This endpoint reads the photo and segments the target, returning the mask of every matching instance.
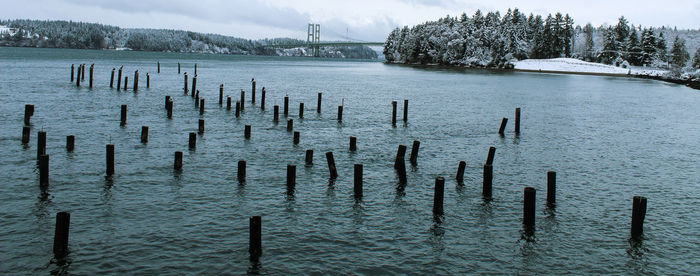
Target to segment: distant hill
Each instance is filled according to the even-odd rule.
[[[311,50],[303,47],[292,49],[276,49],[263,47],[270,44],[299,43],[303,41],[289,38],[280,38],[257,40],[252,40],[215,34],[207,34],[189,31],[158,29],[141,29],[121,28],[114,26],[92,23],[66,21],[16,20],[0,20],[0,46],[55,48],[88,49],[125,49],[139,51],[206,53],[249,55],[295,56],[305,56]],[[322,47],[320,53],[321,57],[344,58],[377,59],[376,52],[365,46],[352,46],[348,47]]]

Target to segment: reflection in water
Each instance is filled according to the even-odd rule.
[[[260,261],[258,260],[251,260],[250,262],[250,266],[248,267],[247,274],[258,275],[260,274],[262,267],[262,265]]]

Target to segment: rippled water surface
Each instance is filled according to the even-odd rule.
[[[350,274],[578,273],[593,274],[627,273],[692,274],[700,273],[700,167],[700,93],[686,87],[649,80],[609,77],[410,68],[373,62],[316,59],[75,50],[0,48],[0,272],[11,274],[46,274],[60,269],[51,262],[55,215],[59,211],[71,212],[69,264],[60,271],[81,275],[118,274],[239,274],[249,272],[269,274],[329,273]],[[392,164],[399,143],[411,146],[413,139],[421,142],[417,167],[408,165],[408,184],[401,192]],[[51,161],[49,196],[42,199],[36,162],[37,131],[47,131],[47,150]],[[649,198],[642,244],[628,242],[632,202],[635,194]],[[532,240],[522,239],[523,188],[528,185],[537,188],[536,230]],[[248,217],[262,215],[263,255],[258,265],[248,260]],[[191,97],[182,93],[183,75],[177,73],[177,62],[191,75],[198,64],[198,88],[206,102],[204,115],[199,115]],[[490,146],[496,147],[493,201],[484,201],[481,196],[482,167]],[[132,87],[134,70],[140,70],[140,92],[120,92],[109,88],[110,70],[122,65]],[[278,125],[272,122],[272,105],[282,105],[285,94],[290,98],[290,116],[301,135],[300,145],[294,145],[283,116]],[[95,64],[94,88],[77,88],[70,80],[70,64]],[[235,102],[246,89],[246,108],[240,119],[218,104],[218,88],[221,83]],[[445,216],[438,222],[432,216],[434,177],[445,176]],[[557,207],[549,210],[545,205],[547,170],[557,171]],[[357,202],[353,197],[353,167],[355,163],[364,164],[364,197]],[[35,104],[29,145],[21,145],[24,104]],[[105,144],[116,146],[116,175],[105,178]],[[293,196],[286,196],[286,164],[297,164],[297,185]],[[197,150],[188,150],[188,132],[196,132],[199,118],[206,120],[205,134],[197,136]],[[340,177],[330,182],[324,153],[333,150]],[[247,181],[241,185],[236,178],[237,160],[247,160]],[[174,151],[185,152],[182,174],[172,171]],[[464,184],[459,186],[454,176],[460,159],[467,162]],[[514,108],[522,107],[521,135],[513,133]],[[391,124],[391,100],[399,100],[399,124],[393,128]],[[165,95],[174,97],[174,117],[168,120],[164,106]],[[257,79],[257,104],[250,103],[250,78]],[[128,105],[128,125],[119,127],[121,104]],[[76,151],[65,151],[66,135],[76,135]],[[404,124],[401,120],[403,99],[409,99],[409,120]],[[267,88],[267,110],[260,110],[260,88]],[[502,117],[510,117],[504,138],[497,133]],[[140,142],[141,125],[151,128],[147,145]],[[314,149],[314,165],[304,166],[305,150]],[[322,114],[315,113],[317,92],[323,92]],[[349,136],[357,136],[358,151],[348,151]],[[245,140],[242,133],[246,124],[252,125],[252,139]],[[337,123],[337,105],[344,104],[343,123]],[[305,102],[304,119],[298,119],[299,102]],[[151,74],[151,89],[146,89],[145,73]],[[156,74],[156,62],[161,61],[161,74]]]

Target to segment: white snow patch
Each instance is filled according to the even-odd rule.
[[[598,63],[588,62],[571,58],[556,58],[552,59],[529,59],[513,62],[515,70],[537,71],[548,72],[572,73],[622,75],[638,75],[659,76],[668,72],[667,70],[646,68],[647,67],[638,67],[624,68]]]

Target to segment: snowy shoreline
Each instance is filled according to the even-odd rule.
[[[556,58],[552,59],[529,59],[513,62],[514,70],[520,71],[531,72],[557,73],[593,75],[614,76],[664,76],[669,71],[660,69],[650,69],[642,67],[636,67],[624,68],[598,63],[588,62],[571,58]]]

